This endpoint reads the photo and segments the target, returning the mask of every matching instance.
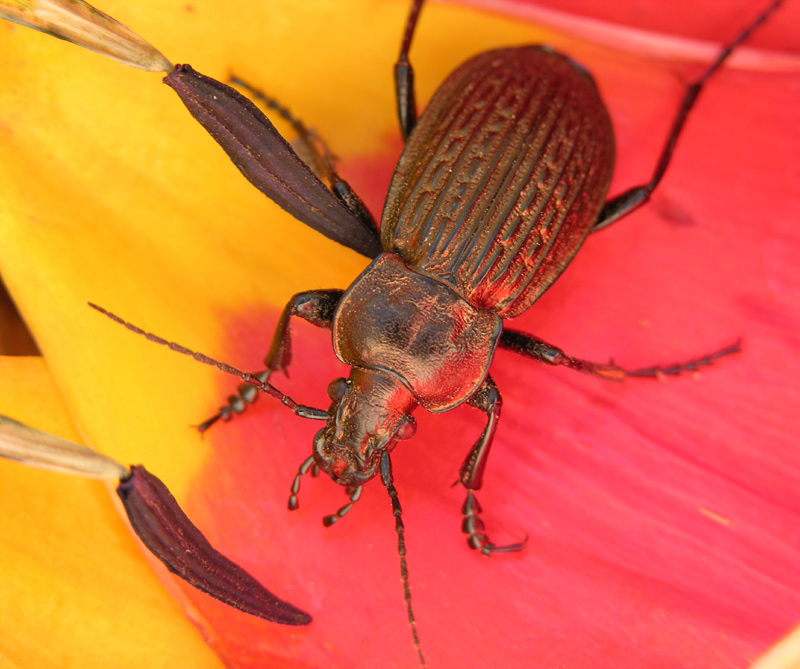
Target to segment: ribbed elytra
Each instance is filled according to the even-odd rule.
[[[383,247],[399,255],[408,266],[439,280],[473,303],[508,319],[522,313],[547,289],[568,264],[595,223],[606,198],[614,166],[614,139],[610,121],[593,79],[566,57],[542,46],[494,50],[471,58],[445,80],[423,112],[403,151],[390,186],[380,227]]]

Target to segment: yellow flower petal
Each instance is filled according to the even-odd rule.
[[[149,569],[122,518],[112,509],[104,483],[32,469],[12,462],[0,461],[0,515],[2,519],[0,606],[0,657],[17,667],[108,667],[110,657],[115,667],[217,667],[219,662]],[[0,409],[36,427],[74,441],[80,440],[42,358],[0,358]]]
[[[182,502],[212,448],[187,427],[208,416],[218,400],[218,374],[128,334],[84,306],[89,299],[157,333],[241,366],[257,367],[264,350],[247,349],[266,304],[278,309],[292,293],[313,287],[344,287],[366,261],[298,225],[252,189],[156,77],[125,70],[74,48],[16,29],[0,31],[0,54],[6,74],[0,88],[0,181],[4,186],[0,216],[0,268],[39,341],[87,443],[127,463],[141,461],[165,480]],[[104,8],[166,51],[221,79],[232,71],[277,96],[325,137],[339,155],[375,154],[396,137],[390,74],[407,2],[358,1],[341,3],[135,3],[109,2]],[[463,24],[457,11],[431,5],[412,56],[420,75],[420,98],[424,100],[453,64],[467,55],[496,45],[551,40],[534,31],[486,17]],[[252,633],[267,654],[272,636],[302,652],[314,644],[324,653],[343,641],[320,621],[299,643],[284,630]],[[253,544],[251,560],[291,561],[283,546]],[[357,570],[324,575],[332,582],[358,578]],[[270,433],[279,447],[295,435]],[[221,489],[238,485],[220,472]],[[367,590],[362,598],[365,610],[375,604]],[[269,504],[287,491],[268,490]],[[448,35],[429,39],[446,24]],[[460,620],[471,634],[475,620]],[[320,597],[317,582],[307,597]],[[352,20],[368,13],[371,21]]]

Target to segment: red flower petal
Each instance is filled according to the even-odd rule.
[[[438,666],[533,666],[608,667],[743,666],[796,624],[800,591],[798,517],[797,395],[792,386],[800,367],[797,346],[800,251],[794,219],[800,203],[796,190],[798,73],[727,70],[713,80],[690,121],[667,177],[647,209],[589,240],[572,267],[540,303],[513,324],[563,346],[569,353],[635,367],[686,359],[744,337],[744,352],[701,374],[659,382],[633,380],[621,386],[533,365],[501,351],[492,372],[505,397],[504,414],[481,498],[490,532],[497,542],[530,537],[526,552],[488,559],[467,550],[458,524],[463,490],[450,487],[466,450],[480,431],[481,417],[466,407],[442,416],[420,415],[418,436],[395,452],[395,474],[405,514],[413,598],[424,652]],[[191,507],[216,544],[228,546],[252,573],[285,586],[280,595],[313,613],[314,629],[286,631],[230,618],[213,603],[207,615],[221,655],[256,667],[262,644],[313,665],[412,665],[414,657],[402,599],[389,502],[379,484],[370,485],[351,515],[324,531],[319,520],[345,502],[343,492],[328,481],[303,480],[299,513],[284,511],[289,485],[317,427],[299,421],[267,399],[212,435],[215,455],[191,496]],[[613,192],[642,181],[651,170],[682,89],[671,66],[576,43],[570,53],[590,65],[607,99],[619,131],[619,166]],[[292,381],[280,384],[301,401],[323,406],[326,382],[342,373],[333,361],[326,334],[301,325],[296,328]],[[278,314],[229,318],[232,353],[248,348],[254,370]],[[375,158],[351,161],[353,181],[374,170]],[[701,72],[699,63],[680,71]]]
[[[530,535],[526,552],[488,559],[467,550],[459,526],[463,490],[450,487],[466,451],[481,429],[481,416],[467,407],[441,416],[419,415],[419,436],[395,451],[395,478],[405,512],[411,582],[423,649],[433,664],[444,666],[553,666],[739,667],[753,659],[796,622],[799,594],[797,410],[799,258],[797,238],[798,68],[783,58],[784,71],[727,69],[714,79],[689,122],[670,170],[649,208],[589,240],[571,268],[537,305],[514,323],[579,355],[637,367],[695,356],[743,335],[745,351],[696,378],[614,385],[498,354],[492,372],[505,397],[503,417],[481,497],[490,534],[498,543]],[[304,480],[299,512],[286,512],[289,485],[317,427],[299,420],[267,399],[228,426],[216,426],[205,443],[176,436],[189,411],[171,396],[199,395],[199,377],[166,356],[133,353],[111,335],[101,350],[94,340],[104,328],[76,309],[98,285],[83,267],[50,274],[70,245],[86,242],[94,228],[57,227],[60,237],[33,234],[63,213],[52,203],[43,211],[27,200],[14,211],[28,224],[26,241],[48,265],[24,274],[15,263],[15,298],[39,291],[42,303],[25,307],[78,420],[94,443],[128,456],[148,447],[157,474],[172,459],[169,485],[212,542],[277,594],[315,616],[311,627],[291,630],[246,617],[194,592],[182,596],[210,643],[230,665],[412,665],[415,661],[403,605],[389,502],[378,483],[370,486],[350,516],[326,531],[318,521],[344,502],[342,490],[328,481]],[[210,311],[227,327],[229,362],[258,369],[278,311],[245,311],[269,289],[313,273],[327,260],[336,273],[353,258],[297,232],[298,247],[281,246],[274,231],[243,234],[261,215],[258,202],[226,181],[224,158],[210,151],[177,177],[153,157],[112,175],[151,187],[146,194],[178,211],[180,236],[160,238],[163,209],[123,227],[96,230],[98,252],[122,289],[102,288],[124,304],[104,304],[137,321],[145,310],[207,338]],[[616,192],[645,179],[653,165],[687,74],[701,64],[662,62],[550,34],[546,40],[591,66],[609,105],[619,135]],[[531,37],[518,24],[431,4],[414,50],[423,100],[451,67],[471,52]],[[358,190],[375,195],[388,180],[393,158],[366,146],[363,104],[355,110],[321,90],[298,86],[295,92],[325,102],[323,121],[360,139],[343,158]],[[299,400],[324,407],[327,381],[340,374],[325,333],[300,325],[291,380],[284,387]],[[61,197],[92,186],[103,196],[116,186],[85,152],[80,139],[54,154],[76,171],[67,183],[45,171]],[[212,62],[240,65],[255,82],[256,60],[227,38],[206,46]],[[126,199],[92,200],[96,222],[150,200],[132,191]],[[239,271],[220,270],[212,259],[238,245],[248,245]],[[154,248],[178,265],[125,265],[131,255],[151,260]],[[160,298],[129,314],[123,307],[144,292]],[[295,51],[285,61],[308,71],[318,63]],[[230,209],[217,210],[207,183],[229,196]],[[338,89],[379,87],[378,81],[337,81]],[[176,117],[167,115],[161,134],[177,134]],[[145,156],[170,156],[167,145],[142,151]],[[136,123],[157,135],[152,116]],[[220,399],[236,384],[219,379]],[[27,138],[21,119],[13,119],[17,137]],[[99,127],[96,121],[82,126],[81,139]],[[158,332],[196,346],[178,331]],[[258,215],[239,216],[243,201]],[[195,198],[186,193],[198,182],[205,184]],[[28,192],[23,178],[9,191]],[[796,36],[798,22],[782,14]],[[266,242],[279,249],[254,254]],[[211,459],[197,465],[206,446]],[[77,101],[92,91],[76,88]],[[198,128],[193,141],[208,142]]]

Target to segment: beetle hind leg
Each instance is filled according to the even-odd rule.
[[[399,56],[394,68],[396,102],[402,138],[406,140],[416,124],[417,116],[414,81],[414,70],[408,59],[410,47],[424,0],[414,0],[407,19]]]
[[[488,375],[482,384],[468,402],[472,406],[487,414],[488,418],[487,423],[481,435],[461,465],[458,482],[467,488],[467,496],[462,509],[462,531],[468,535],[468,544],[471,548],[479,550],[486,555],[498,552],[509,552],[518,551],[524,548],[527,538],[520,543],[498,546],[492,543],[484,531],[485,527],[479,516],[481,509],[474,491],[482,487],[483,475],[502,407],[502,398],[493,380]]]

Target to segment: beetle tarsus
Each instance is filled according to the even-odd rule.
[[[198,431],[203,434],[212,426],[219,421],[228,422],[236,415],[241,415],[246,409],[248,405],[254,403],[259,395],[258,388],[249,384],[240,384],[237,389],[237,394],[229,396],[227,400],[228,404],[220,407],[218,413],[197,426]],[[272,373],[268,369],[251,375],[260,381],[266,383]]]
[[[627,371],[627,376],[634,378],[660,378],[664,376],[675,376],[685,372],[696,372],[705,367],[711,366],[714,361],[722,357],[741,352],[741,339],[730,345],[716,351],[688,361],[665,366],[658,366]]]
[[[484,532],[485,526],[479,515],[482,509],[473,491],[468,489],[466,499],[462,509],[463,518],[462,525],[462,531],[468,535],[467,542],[469,547],[476,550],[487,556],[494,553],[507,552],[515,552],[523,550],[527,543],[527,535],[522,542],[499,546],[495,545]]]
[[[210,418],[199,424],[192,427],[196,428],[202,437],[207,430],[220,420],[225,421],[229,419],[226,418],[228,407],[221,407],[219,412]]]

